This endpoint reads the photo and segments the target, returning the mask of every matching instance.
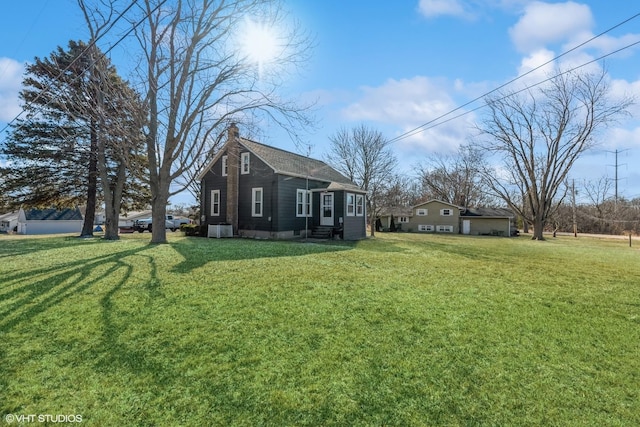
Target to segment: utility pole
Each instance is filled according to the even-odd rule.
[[[618,168],[627,164],[619,164],[618,161],[618,154],[629,150],[628,149],[622,150],[620,150],[616,149],[615,151],[605,151],[609,153],[614,153],[615,157],[615,163],[614,165],[610,165],[608,166],[613,166],[615,169],[615,175],[614,182],[615,186],[614,203],[614,212],[617,212],[617,208],[619,196],[618,189],[618,182],[620,178],[618,176]]]

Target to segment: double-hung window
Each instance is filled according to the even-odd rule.
[[[364,214],[364,195],[360,194],[356,196],[356,216],[363,216]]]
[[[440,215],[443,216],[451,216],[453,215],[453,211],[450,209],[441,209],[440,211]]]
[[[211,190],[211,204],[210,215],[213,216],[220,216],[220,190]]]
[[[302,189],[298,189],[296,195],[297,193],[296,200],[296,216],[299,217],[311,216],[311,191]]]
[[[227,155],[223,155],[221,161],[222,176],[227,176],[228,174],[228,157]]]
[[[346,200],[347,210],[346,215],[349,216],[355,216],[355,194],[351,193],[347,193],[346,196]]]
[[[260,186],[260,188],[252,188],[252,217],[262,217],[263,213],[263,190]]]
[[[241,154],[241,174],[249,174],[250,170],[250,153],[248,152],[244,152],[242,153]]]
[[[428,212],[428,210],[426,209],[417,209],[416,211],[416,215],[419,216],[427,216]]]

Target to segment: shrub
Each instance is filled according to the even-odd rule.
[[[180,229],[182,231],[185,233],[185,236],[196,236],[201,235],[200,232],[201,227],[199,225],[195,224],[181,224]]]

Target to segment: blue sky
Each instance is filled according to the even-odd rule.
[[[317,129],[306,136],[313,157],[323,158],[329,144],[328,139],[338,128],[364,123],[380,130],[390,139],[456,108],[640,12],[640,7],[627,0],[557,2],[518,0],[415,0],[383,1],[291,0],[285,3],[291,17],[314,36],[315,44],[311,58],[304,68],[286,83],[284,91],[303,100],[316,100]],[[3,4],[3,24],[0,30],[0,128],[20,112],[17,96],[24,64],[37,56],[46,56],[59,45],[65,46],[69,39],[87,39],[83,22],[74,0],[30,0]],[[620,195],[640,198],[640,104],[630,110],[633,116],[603,133],[600,146],[582,158],[571,173],[577,182],[615,176],[613,151],[619,150],[618,186]],[[416,166],[437,152],[450,153],[467,141],[482,111],[476,111],[393,144],[404,174],[415,174]],[[560,66],[578,65],[640,40],[640,20],[638,16],[561,60]],[[607,58],[613,93],[634,95],[640,100],[640,44]],[[293,151],[300,151],[277,128],[268,126],[263,132],[262,142]],[[539,70],[518,81],[517,85],[542,80],[548,70]],[[114,52],[113,61],[120,71],[128,69],[127,56]],[[172,198],[173,203],[190,201],[187,195]],[[471,109],[481,105],[477,103],[466,108]]]

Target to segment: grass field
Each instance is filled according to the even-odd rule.
[[[126,235],[118,242],[60,236],[52,237],[0,236],[0,415],[79,414],[85,425],[357,426],[361,425],[446,426],[635,426],[640,425],[640,251],[623,241],[566,237],[537,242],[524,237],[508,239],[461,236],[388,234],[357,243],[313,243],[187,238],[175,233],[167,245],[148,245],[149,235]]]

